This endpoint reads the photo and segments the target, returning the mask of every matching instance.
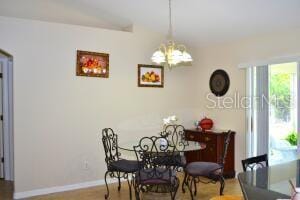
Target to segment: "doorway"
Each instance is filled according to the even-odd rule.
[[[297,96],[298,86],[297,82],[298,64],[297,62],[292,62],[290,63],[285,63],[279,64],[269,65],[269,156],[270,163],[271,165],[298,159],[297,158],[297,143],[298,133],[297,129],[298,125],[297,112],[298,112],[297,105]]]
[[[3,120],[2,112],[3,114],[2,110],[3,106],[0,106],[0,160],[0,179],[4,179],[4,141],[3,124],[2,118]],[[2,90],[2,76],[3,62],[0,62],[0,105],[3,105],[3,100],[2,102],[3,97]]]
[[[13,85],[12,87],[13,81],[13,69],[12,71],[13,64],[13,60],[12,56],[5,52],[0,49],[0,178],[9,181],[13,181],[14,177],[14,164],[13,159],[14,161],[13,154],[14,147],[13,138]]]
[[[264,154],[268,154],[269,158],[269,163],[273,165],[294,160],[298,158],[300,126],[300,103],[299,99],[300,95],[300,69],[298,61],[294,61],[272,64],[268,64],[247,68],[247,93],[250,103],[246,113],[247,119],[247,153],[248,157],[251,157]]]

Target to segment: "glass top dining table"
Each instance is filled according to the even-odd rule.
[[[248,200],[266,199],[270,200],[283,199],[290,199],[292,187],[289,181],[291,181],[295,187],[300,187],[300,160],[296,160],[289,162],[280,164],[262,168],[253,171],[249,171],[243,172],[238,174],[238,178],[239,180],[244,194]]]
[[[119,153],[120,153],[122,158],[131,160],[136,159],[136,157],[133,146],[135,146],[139,144],[139,138],[133,140],[125,142],[120,141],[119,144]],[[194,141],[190,141],[182,140],[181,142],[176,145],[175,146],[175,152],[177,152],[181,154],[182,156],[184,153],[185,152],[201,150],[206,148],[206,145],[207,144]]]
[[[178,152],[183,152],[194,151],[204,149],[206,148],[206,144],[204,143],[193,141],[182,140],[182,141],[175,145],[175,151]],[[135,146],[139,144],[139,140],[131,140],[133,141],[123,142],[125,143],[120,142],[119,145],[119,149],[126,151],[134,151],[133,146]]]

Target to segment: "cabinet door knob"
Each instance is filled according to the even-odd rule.
[[[191,139],[194,139],[194,135],[189,135],[190,140]]]
[[[205,137],[204,139],[206,143],[207,142],[211,140],[209,137]]]

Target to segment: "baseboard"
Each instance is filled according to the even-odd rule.
[[[14,199],[18,199],[27,198],[35,196],[43,195],[60,192],[68,191],[73,190],[80,189],[97,186],[104,185],[105,183],[106,182],[102,179],[100,180],[92,181],[68,185],[52,187],[48,188],[39,189],[28,191],[14,193]],[[116,183],[117,181],[117,179],[108,179],[107,182],[110,183]]]

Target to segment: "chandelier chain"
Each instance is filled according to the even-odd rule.
[[[171,4],[171,0],[169,0],[169,38],[167,39],[172,40],[173,40],[173,34],[172,19],[172,13]]]

